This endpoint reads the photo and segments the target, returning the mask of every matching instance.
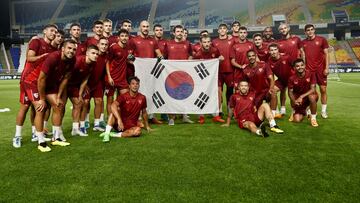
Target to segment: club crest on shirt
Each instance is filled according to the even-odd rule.
[[[296,43],[293,39],[291,42],[293,45],[296,44]]]
[[[231,43],[231,41],[228,41],[229,46]]]
[[[127,99],[126,104],[129,104],[131,102],[128,100]]]
[[[150,44],[153,45],[153,41],[150,41]]]
[[[306,81],[309,82],[310,82],[310,78],[307,78]]]
[[[212,54],[212,58],[216,57],[215,56],[215,54]]]
[[[315,44],[318,45],[320,44],[319,41],[315,41]]]
[[[249,97],[249,98],[252,102],[254,99],[253,97]]]
[[[297,85],[298,83],[297,79],[296,81],[295,79],[294,84]]]
[[[260,68],[258,69],[260,73],[261,72],[263,71],[263,68]]]
[[[138,102],[140,104],[142,104],[142,100],[139,99]]]
[[[282,62],[285,66],[286,62],[286,61],[282,61]]]
[[[185,44],[184,46],[183,46],[185,50],[187,47]]]

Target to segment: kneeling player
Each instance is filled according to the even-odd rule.
[[[141,128],[137,125],[140,112],[142,112],[143,119],[146,128],[149,132],[151,129],[148,123],[148,116],[146,110],[146,100],[145,96],[138,92],[140,80],[136,77],[129,77],[128,80],[129,88],[129,92],[119,95],[116,100],[112,103],[111,108],[111,113],[109,117],[105,132],[100,135],[104,137],[102,142],[110,142],[110,137],[137,137],[141,135]],[[117,133],[110,133],[113,127],[118,129],[121,132]]]
[[[288,120],[295,122],[301,122],[306,114],[306,110],[310,105],[311,115],[311,124],[314,128],[318,126],[316,119],[317,104],[318,96],[316,92],[316,80],[315,75],[310,72],[305,70],[305,62],[301,59],[296,59],[293,64],[296,74],[290,77],[288,84],[288,92],[291,102],[294,111],[291,118]]]
[[[230,98],[229,107],[229,112],[228,117],[226,122],[223,126],[227,127],[230,125],[230,121],[233,114],[238,123],[239,127],[247,129],[251,132],[264,137],[268,137],[265,127],[262,123],[265,118],[269,121],[270,126],[270,130],[274,132],[280,134],[284,132],[277,126],[271,111],[270,106],[266,103],[261,104],[259,108],[256,110],[255,99],[255,93],[249,90],[249,83],[246,81],[241,81],[238,85],[238,93],[233,94]],[[257,128],[261,125],[261,129]]]

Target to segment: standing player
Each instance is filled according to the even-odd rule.
[[[240,29],[241,25],[239,21],[234,21],[231,25],[232,30],[231,39],[233,39],[235,43],[237,43],[241,41],[240,38]]]
[[[70,78],[68,83],[67,90],[68,96],[73,104],[72,115],[73,122],[72,127],[72,131],[71,133],[73,136],[78,135],[83,136],[87,136],[87,132],[85,128],[85,119],[88,109],[83,105],[84,99],[85,88],[87,84],[90,74],[95,67],[98,56],[98,46],[90,45],[87,49],[85,57],[84,55],[76,57],[76,62]],[[79,127],[79,120],[80,122],[80,130]]]
[[[129,47],[135,57],[148,58],[153,58],[157,57],[162,60],[163,56],[161,52],[155,39],[149,36],[149,22],[145,20],[144,20],[142,21],[141,21],[139,29],[140,33],[138,36],[132,38],[129,42]],[[148,116],[154,124],[162,124],[161,120],[160,122],[153,114]]]
[[[189,31],[185,28],[182,30],[184,30],[183,33],[183,41],[186,41],[188,39],[188,35]]]
[[[160,24],[155,24],[153,28],[154,34],[154,39],[156,40],[160,51],[163,55],[165,58],[166,54],[165,50],[166,48],[166,44],[167,40],[165,39],[163,39],[163,33],[164,35],[163,28]]]
[[[247,53],[248,61],[249,59],[249,64],[243,69],[244,77],[248,82],[249,80],[250,88],[255,91],[255,95],[254,102],[257,108],[259,108],[263,102],[263,100],[267,100],[268,101],[273,99],[274,98],[270,96],[274,94],[275,94],[274,87],[274,79],[273,74],[269,66],[269,65],[264,62],[260,61],[258,63],[256,53],[254,50],[249,50]]]
[[[306,110],[310,105],[311,115],[311,125],[314,127],[319,127],[316,118],[316,114],[317,102],[318,96],[316,92],[316,80],[315,75],[308,70],[306,70],[304,61],[302,59],[298,59],[294,61],[294,67],[296,74],[292,75],[289,80],[288,87],[288,91],[289,97],[291,101],[291,104],[294,110],[293,117],[290,121],[297,122],[301,122],[306,114]]]
[[[192,53],[191,46],[190,42],[186,40],[184,42],[183,38],[184,28],[180,25],[176,25],[173,29],[173,31],[174,39],[167,42],[166,48],[165,52],[167,53],[167,58],[170,60],[185,60],[192,59]],[[170,119],[169,120],[168,125],[174,125],[175,123],[174,124],[175,115],[170,115]],[[183,122],[188,123],[193,123],[184,113],[183,118]]]
[[[292,62],[300,57],[301,40],[299,37],[290,34],[290,27],[288,24],[282,23],[284,24],[280,24],[278,29],[281,35],[281,40],[280,38],[277,42],[279,46],[279,51],[282,53],[289,55]]]
[[[238,89],[238,93],[233,94],[230,99],[229,106],[229,112],[226,124],[222,125],[222,126],[226,127],[230,126],[231,117],[234,116],[237,121],[240,128],[249,130],[252,133],[265,137],[269,136],[266,131],[265,125],[262,124],[265,118],[269,121],[270,129],[271,131],[280,134],[284,132],[277,126],[270,109],[269,105],[266,103],[261,104],[260,107],[257,108],[254,102],[255,100],[255,93],[250,90],[249,83],[244,80],[239,82]],[[260,127],[261,129],[257,128]]]
[[[81,50],[80,52],[78,51],[77,55],[79,54],[84,56],[88,46],[93,45],[97,45],[100,38],[103,37],[103,22],[99,20],[98,20],[93,23],[93,25],[92,30],[94,35],[92,37],[88,37],[84,43],[80,46],[78,47],[82,49]]]
[[[196,43],[192,45],[192,55],[194,55],[202,48],[201,43],[201,38],[204,36],[208,36],[209,34],[210,33],[206,30],[202,30],[199,35],[199,42]]]
[[[125,137],[123,138],[132,137],[137,137],[141,135],[141,128],[137,126],[137,122],[141,111],[142,112],[142,116],[145,123],[145,127],[148,131],[152,131],[148,123],[148,117],[146,109],[147,105],[145,96],[138,92],[140,80],[136,77],[129,77],[128,79],[129,89],[130,91],[117,97],[116,102],[115,100],[111,106],[112,112],[109,117],[105,132],[99,136],[103,136],[103,142],[109,142],[111,137]],[[119,133],[110,133],[113,127],[120,131]]]
[[[315,27],[311,24],[307,24],[305,27],[305,33],[307,38],[302,41],[302,54],[305,59],[306,63],[306,68],[312,72],[316,77],[317,83],[320,87],[321,99],[322,106],[321,115],[324,119],[328,117],[326,107],[327,109],[327,93],[326,89],[327,85],[327,76],[329,73],[329,57],[328,50],[329,46],[327,40],[324,38],[315,34]]]
[[[118,38],[117,36],[113,36],[112,33],[112,28],[113,22],[109,19],[105,18],[103,21],[103,36],[108,39],[109,45],[110,46],[112,45],[110,44],[117,43]]]
[[[69,35],[70,33],[70,38],[73,40],[79,45],[81,44],[81,39],[80,41],[81,33],[81,27],[79,23],[72,23],[70,26]]]
[[[263,40],[264,42],[269,43],[273,43],[277,41],[273,38],[273,33],[272,28],[268,26],[269,27],[265,27],[262,34]]]
[[[120,25],[120,29],[124,29],[128,31],[129,33],[129,40],[130,40],[135,36],[131,35],[132,27],[132,22],[128,19],[126,19],[122,21]],[[134,76],[135,68],[134,70],[134,65],[130,63],[128,63],[127,66],[126,73],[127,77]],[[132,53],[130,49],[129,52],[130,53]]]
[[[277,95],[275,94],[271,95],[274,97],[271,101],[273,102],[270,105],[274,114],[275,118],[279,118],[286,113],[285,100],[286,102],[286,90],[290,76],[293,74],[292,63],[288,55],[281,55],[277,44],[274,43],[269,45],[269,50],[270,56],[268,62],[269,65],[272,71],[277,78],[274,89],[276,93],[280,91],[281,107],[280,114],[276,114],[277,100]]]
[[[218,38],[217,38],[212,41],[212,45],[218,49],[220,53],[221,56],[223,56],[224,60],[220,61],[219,68],[218,80],[219,92],[220,97],[222,98],[222,93],[224,82],[226,85],[226,101],[225,103],[227,104],[229,100],[231,95],[233,94],[233,90],[234,86],[233,87],[234,77],[233,79],[234,70],[231,64],[230,57],[230,51],[233,45],[234,45],[234,41],[227,35],[228,29],[226,24],[220,24],[218,27],[218,34],[219,34]]]
[[[69,145],[63,136],[61,128],[62,118],[62,114],[64,110],[64,105],[66,96],[65,94],[67,82],[70,77],[73,66],[75,61],[73,57],[74,57],[76,49],[76,42],[72,40],[66,40],[63,45],[60,51],[57,51],[50,54],[43,63],[36,67],[37,68],[24,78],[25,89],[29,96],[29,98],[36,110],[35,121],[36,132],[35,133],[38,138],[38,149],[42,152],[48,152],[52,150],[47,145],[44,139],[43,128],[43,119],[44,111],[46,108],[46,101],[49,102],[53,110],[52,122],[55,130],[52,145],[56,145],[65,146]]]
[[[106,70],[107,74],[105,78],[106,84],[105,89],[105,93],[107,97],[107,112],[109,117],[111,111],[111,107],[114,97],[115,91],[119,95],[128,92],[128,88],[127,81],[126,71],[128,59],[128,48],[127,43],[128,45],[129,34],[127,30],[121,29],[119,32],[119,38],[118,43],[113,44],[109,47],[108,60],[106,64]]]
[[[211,40],[210,36],[207,35],[206,37],[205,35],[200,38],[201,48],[193,57],[195,59],[210,59],[219,58],[220,62],[224,60],[224,57],[220,55],[220,53],[218,49],[214,47],[211,46]],[[216,114],[213,118],[213,121],[216,122],[224,123],[225,121],[218,115],[220,114]],[[218,100],[219,110],[221,107],[221,91],[219,87],[218,89]],[[199,123],[204,125],[205,119],[204,115],[200,115],[199,119]]]
[[[268,62],[267,61],[270,55],[268,49],[268,44],[263,42],[263,39],[261,34],[259,33],[255,33],[253,36],[254,49],[260,61]]]
[[[44,35],[42,38],[37,38],[30,41],[27,53],[26,54],[26,60],[24,69],[21,75],[20,86],[20,107],[16,119],[16,130],[15,135],[13,139],[13,147],[17,148],[21,147],[21,141],[22,133],[21,133],[26,116],[28,110],[31,105],[31,101],[29,99],[30,95],[27,95],[24,85],[24,80],[27,76],[29,74],[38,66],[42,63],[50,52],[54,51],[51,45],[51,41],[54,40],[58,27],[54,24],[49,24],[44,27],[43,31]],[[32,128],[33,134],[33,139],[36,140],[35,131],[35,127],[33,124]]]
[[[248,36],[247,28],[243,26],[239,28],[239,39],[238,43],[235,43],[232,48],[230,52],[231,64],[235,67],[234,74],[234,84],[235,88],[237,86],[239,81],[243,79],[243,70],[245,67],[249,62],[247,56],[247,52],[250,50],[254,50],[254,46],[253,43],[247,40],[247,34]]]

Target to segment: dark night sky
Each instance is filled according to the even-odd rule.
[[[11,0],[1,0],[0,3],[0,37],[5,37],[9,35],[10,35],[10,23],[9,6],[9,1]]]

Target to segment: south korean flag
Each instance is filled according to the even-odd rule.
[[[140,92],[145,95],[147,99],[148,113],[193,114],[210,114],[219,112],[218,103],[218,73],[219,59],[203,60],[164,60],[158,61],[155,59],[136,58],[134,63],[135,67],[135,74],[140,80]]]

